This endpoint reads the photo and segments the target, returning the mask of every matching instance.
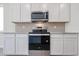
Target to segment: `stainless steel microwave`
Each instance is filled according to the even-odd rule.
[[[48,12],[32,12],[31,15],[32,22],[35,21],[48,21]]]

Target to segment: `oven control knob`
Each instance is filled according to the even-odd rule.
[[[48,42],[48,40],[45,41]]]
[[[41,47],[38,47],[39,50]]]

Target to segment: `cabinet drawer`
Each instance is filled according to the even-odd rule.
[[[63,37],[63,34],[51,34],[51,37]]]
[[[4,37],[15,37],[15,34],[4,34]]]
[[[54,40],[63,40],[63,38],[59,37],[60,38],[56,37],[52,37],[49,39]]]
[[[64,37],[77,37],[77,34],[64,34]]]
[[[27,34],[16,34],[16,37],[27,37]]]

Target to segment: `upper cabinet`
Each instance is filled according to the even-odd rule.
[[[22,3],[18,4],[8,4],[6,5],[7,13],[8,13],[7,18],[11,19],[12,21],[19,22],[31,22],[31,12],[38,11],[47,12],[48,10],[49,16],[49,21],[47,22],[69,22],[70,12],[70,4],[66,3],[30,3],[32,4],[28,3]]]
[[[4,7],[4,14],[5,12],[4,16],[6,17],[3,18],[7,19],[5,21],[7,20],[7,22],[14,21],[19,21],[20,19],[20,4],[14,3],[15,4],[11,3],[13,4],[5,4]]]
[[[47,11],[48,10],[47,5],[46,3],[32,3],[31,6],[31,11]]]
[[[59,5],[61,4],[54,3],[52,4],[48,4],[49,17],[49,22],[52,22],[60,20],[59,19]]]
[[[20,6],[19,5],[21,4],[13,3],[5,3],[3,7],[4,7],[4,31],[7,32],[15,32],[15,24],[14,24],[11,22],[18,21],[20,20],[20,10],[19,12]]]
[[[49,17],[49,22],[69,22],[70,9],[70,4],[62,3],[56,4],[58,3],[51,3],[53,4],[48,4]]]
[[[68,22],[69,21],[70,11],[70,5],[68,4],[60,4],[60,8],[59,12],[60,10],[59,17],[61,18],[58,18],[62,21],[63,19],[64,22]]]
[[[25,4],[21,4],[20,7],[20,13],[21,19],[20,17],[21,21],[22,22],[31,22],[31,4],[26,3],[28,4],[23,3]]]
[[[12,20],[12,22],[15,22],[16,23],[16,22],[31,22],[31,7],[30,4],[27,3],[27,4],[26,3],[23,3],[23,4],[17,4],[17,5],[16,4],[13,4],[13,5],[11,4],[11,5],[10,4],[8,9],[10,9],[10,11],[8,11],[9,13],[13,14],[12,18],[15,20]],[[14,17],[14,14],[16,17]],[[10,12],[11,11],[11,12]],[[14,17],[14,18],[13,17]]]

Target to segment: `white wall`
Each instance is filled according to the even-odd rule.
[[[71,15],[70,21],[71,20],[70,22],[65,24],[65,32],[79,32],[79,3],[72,3],[71,6],[71,13],[70,11]]]

